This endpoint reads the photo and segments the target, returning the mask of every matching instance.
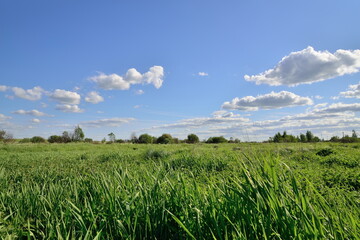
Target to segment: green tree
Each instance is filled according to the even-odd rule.
[[[6,139],[5,138],[6,134],[6,131],[4,130],[0,130],[0,140]]]
[[[85,135],[84,134],[83,130],[81,129],[79,125],[76,127],[75,127],[73,135],[73,140],[76,141],[81,141],[83,140]]]
[[[222,136],[219,137],[211,137],[205,142],[208,143],[226,143],[229,141]]]
[[[192,144],[200,142],[199,141],[199,137],[195,134],[189,134],[187,137],[187,143],[192,143]]]
[[[62,142],[66,143],[71,142],[71,138],[70,134],[66,131],[65,130],[62,134]]]
[[[46,141],[43,137],[37,136],[32,137],[30,140],[32,143],[44,143]]]
[[[108,134],[109,140],[111,142],[115,142],[116,140],[115,134],[112,132]]]
[[[153,143],[153,137],[148,134],[144,133],[146,134],[141,134],[138,139],[138,142],[142,144],[149,144]]]
[[[164,134],[162,135],[157,139],[157,143],[160,144],[168,144],[172,143],[173,138],[172,137],[170,134]]]
[[[63,138],[61,136],[55,135],[53,135],[49,137],[48,140],[49,143],[61,143],[63,142]]]
[[[300,136],[300,141],[304,143],[304,142],[308,142],[307,141],[306,135],[301,133]]]
[[[307,131],[306,134],[306,138],[308,142],[313,142],[314,135],[313,134],[311,131]]]
[[[358,138],[357,134],[355,130],[352,130],[352,138]]]

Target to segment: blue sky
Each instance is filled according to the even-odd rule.
[[[12,133],[16,138],[31,137],[35,135],[46,137],[72,129],[79,124],[84,130],[86,136],[99,140],[112,131],[118,138],[128,139],[133,132],[139,135],[145,132],[157,136],[167,132],[183,139],[190,133],[197,133],[202,139],[220,135],[248,140],[264,140],[282,130],[295,134],[309,130],[324,138],[360,130],[360,73],[360,33],[356,27],[360,21],[360,1],[354,1],[186,1],[20,1],[1,0],[0,5],[0,128]]]

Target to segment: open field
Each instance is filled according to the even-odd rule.
[[[71,144],[0,144],[0,239],[26,238],[43,239],[132,239],[360,239],[360,144],[315,143],[311,144],[258,144],[254,143],[228,144],[190,144],[168,145],[96,144],[75,143]]]

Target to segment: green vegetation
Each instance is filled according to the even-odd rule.
[[[198,144],[154,145],[73,143],[65,144],[0,144],[0,239],[7,239],[149,239],[360,239],[360,143],[284,143]]]

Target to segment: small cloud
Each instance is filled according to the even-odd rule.
[[[209,74],[205,72],[199,72],[198,75],[201,76],[208,76]]]
[[[87,121],[81,122],[82,127],[83,126],[90,127],[106,127],[104,126],[111,127],[117,127],[123,124],[128,123],[135,120],[134,118],[112,118],[108,119],[102,119],[91,121]]]
[[[101,96],[100,96],[98,92],[93,91],[88,93],[86,98],[85,99],[86,102],[89,102],[95,104],[99,103],[104,101],[104,98]]]
[[[8,90],[8,87],[4,85],[0,85],[0,92],[4,92]]]
[[[42,108],[46,108],[48,105],[46,103],[42,102],[41,101],[41,106]]]
[[[274,92],[264,95],[260,95],[256,97],[251,96],[247,96],[242,98],[235,98],[230,102],[225,102],[222,106],[222,108],[226,109],[246,111],[256,111],[260,109],[277,109],[287,107],[306,105],[310,105],[314,103],[310,98],[306,97],[302,97],[290,92],[286,91],[282,91],[278,93]]]
[[[139,89],[140,90],[136,90],[135,93],[137,95],[141,95],[145,93],[143,90]]]
[[[40,119],[35,118],[31,120],[33,123],[40,123],[41,122]]]
[[[0,122],[7,120],[12,118],[12,117],[4,115],[5,114],[0,114]]]
[[[14,99],[14,96],[12,95],[5,95],[5,98],[12,100]]]
[[[56,89],[54,92],[49,94],[50,98],[51,98],[56,101],[63,104],[79,104],[80,102],[81,97],[78,93],[64,90],[60,89]]]
[[[41,99],[42,95],[42,93],[45,91],[40,87],[38,86],[31,89],[25,90],[21,88],[17,87],[13,87],[12,90],[15,96],[21,98],[32,101],[35,101]]]
[[[337,100],[341,97],[337,96],[329,97],[333,100]]]
[[[101,111],[97,111],[98,114],[103,114],[105,112]]]
[[[315,95],[317,96],[312,97],[319,100],[324,98],[323,97],[319,95]]]
[[[13,114],[24,115],[39,116],[37,117],[42,116],[51,116],[47,114],[42,112],[35,109],[26,111],[27,110],[23,110],[22,109],[12,112]]]
[[[142,105],[136,105],[132,108],[138,109],[142,107]]]
[[[75,113],[80,113],[84,112],[84,110],[79,108],[78,105],[62,104],[56,106],[56,109],[62,111],[62,112]]]
[[[346,98],[355,98],[360,99],[360,82],[357,84],[353,85],[349,85],[348,90],[349,91],[344,92],[340,92],[340,95]]]

